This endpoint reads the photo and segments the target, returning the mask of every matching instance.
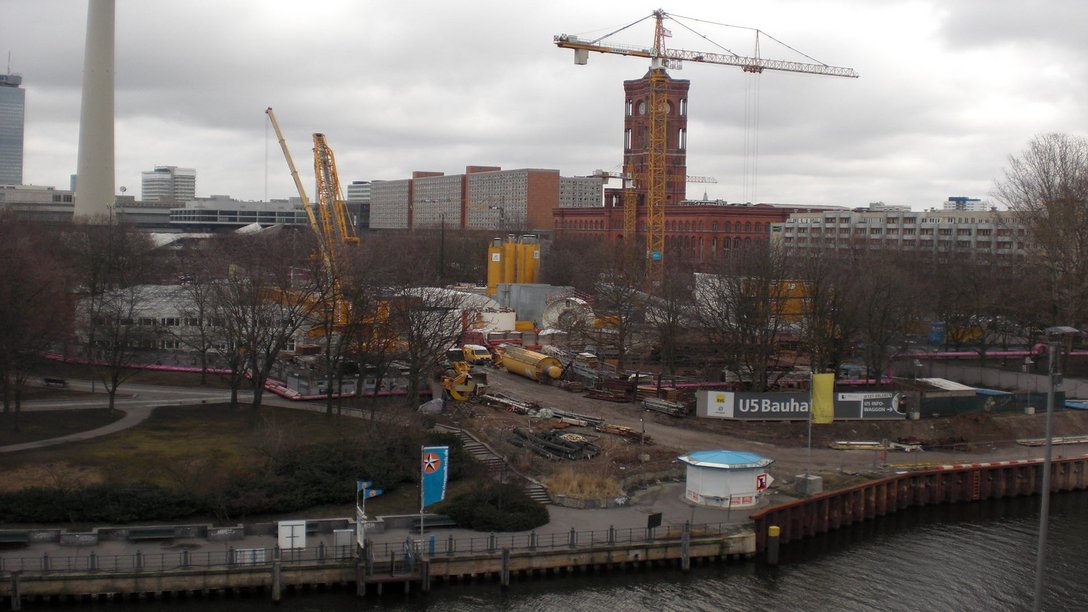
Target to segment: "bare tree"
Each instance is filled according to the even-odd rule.
[[[39,363],[42,355],[65,337],[71,329],[71,315],[66,297],[66,276],[62,260],[55,255],[51,235],[43,226],[21,222],[6,216],[0,216],[0,295],[0,393],[3,399],[3,412],[13,414],[12,428],[17,430],[22,391],[31,372]]]
[[[77,328],[84,347],[84,356],[91,370],[91,376],[103,383],[109,396],[109,407],[113,408],[117,391],[121,384],[136,372],[133,367],[149,348],[154,348],[158,335],[158,321],[150,317],[142,317],[144,301],[152,297],[154,290],[144,283],[152,279],[153,265],[153,246],[148,236],[127,225],[103,223],[73,225],[62,235],[60,244],[70,259],[80,286],[80,298],[77,310]]]
[[[213,351],[217,343],[219,331],[213,324],[212,313],[212,305],[215,294],[216,271],[221,269],[213,259],[208,257],[207,244],[203,244],[199,249],[188,249],[180,253],[178,267],[184,271],[178,293],[178,302],[184,325],[185,333],[174,335],[179,342],[194,352],[200,367],[200,385],[206,385],[209,366],[209,353]]]
[[[464,330],[464,313],[467,303],[467,295],[456,291],[431,287],[411,287],[403,286],[388,298],[387,305],[389,330],[395,331],[402,344],[402,355],[406,366],[408,378],[406,404],[413,409],[418,405],[422,381],[430,378],[445,355],[447,349],[457,342]]]
[[[849,263],[849,254],[841,256],[832,250],[814,249],[802,256],[787,258],[789,275],[802,284],[803,306],[801,313],[801,336],[804,349],[809,355],[811,371],[816,373],[833,371],[846,356],[850,341],[857,331],[857,302],[854,297],[858,281],[854,269]]]
[[[1045,271],[1050,284],[1051,303],[1049,324],[1083,327],[1085,314],[1088,310],[1088,138],[1066,134],[1052,133],[1035,137],[1022,154],[1010,156],[1004,177],[996,182],[996,197],[1007,205],[1026,232],[1027,244],[1033,262]]]
[[[251,424],[255,424],[257,410],[261,404],[265,384],[282,351],[287,349],[299,330],[312,324],[311,317],[317,303],[317,275],[312,266],[321,264],[308,255],[314,251],[311,236],[300,232],[285,230],[249,235],[236,235],[218,239],[216,259],[229,266],[228,274],[215,284],[212,305],[213,324],[220,329],[223,347],[221,355],[231,369],[230,382],[233,405],[237,405],[239,388],[243,379],[248,377],[254,389],[250,409]]]
[[[694,296],[694,279],[691,273],[670,260],[661,284],[647,303],[646,314],[647,321],[654,334],[662,366],[670,375],[675,376],[677,372],[677,364],[681,359],[684,346],[692,344],[688,335],[698,326],[694,324],[697,318]]]
[[[775,356],[778,338],[784,319],[781,315],[787,295],[784,280],[783,260],[779,252],[763,244],[736,251],[716,262],[711,274],[703,275],[697,292],[700,317],[703,331],[724,360],[725,367],[734,373],[738,380],[747,382],[753,390],[762,391],[768,387],[769,377],[768,367]]]
[[[854,295],[859,307],[860,339],[863,343],[866,366],[879,383],[892,355],[893,346],[919,327],[920,317],[918,305],[912,297],[916,294],[913,277],[895,266],[891,252],[871,251],[866,253],[862,264],[866,274],[860,276],[859,290]]]
[[[629,352],[641,348],[635,345],[645,320],[645,307],[647,295],[644,289],[646,282],[645,269],[638,254],[629,246],[621,244],[610,253],[605,262],[605,267],[593,288],[594,308],[601,323],[598,329],[598,353],[615,355],[617,371],[624,371]]]

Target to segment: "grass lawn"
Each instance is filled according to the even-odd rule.
[[[216,478],[227,472],[262,464],[272,454],[286,452],[298,445],[373,435],[375,428],[383,427],[362,419],[346,417],[329,419],[322,414],[284,408],[266,407],[259,411],[256,426],[250,427],[246,408],[231,410],[226,404],[159,408],[147,420],[133,428],[99,438],[57,446],[0,455],[0,490],[15,490],[29,486],[76,486],[112,480],[145,480],[168,486],[183,486],[207,478]],[[62,421],[93,411],[67,411],[60,418],[44,419],[39,434],[43,437],[52,437],[80,429]],[[84,429],[99,426],[84,419]]]
[[[13,491],[31,487],[71,488],[107,482],[149,481],[171,488],[200,490],[233,474],[261,468],[274,456],[284,457],[300,446],[347,440],[361,446],[403,433],[403,426],[351,417],[328,417],[321,412],[264,406],[251,427],[247,405],[235,410],[223,405],[166,406],[156,409],[147,420],[132,428],[99,438],[22,452],[0,454],[0,491]],[[0,444],[50,438],[99,427],[121,416],[122,412],[101,409],[24,413],[20,415],[21,432],[12,432],[0,414]],[[368,516],[419,513],[419,489],[410,483],[404,483],[365,503]],[[312,518],[353,516],[353,503],[319,507],[290,514]],[[402,410],[398,402],[377,407],[378,417]],[[471,479],[450,483],[449,495],[469,488]],[[245,520],[274,520],[283,516],[249,517]]]
[[[101,408],[57,411],[40,411],[0,414],[0,446],[4,446],[53,438],[98,428],[124,417],[123,411]]]

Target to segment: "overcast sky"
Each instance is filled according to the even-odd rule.
[[[573,64],[573,52],[555,47],[553,35],[601,36],[648,16],[658,5],[616,1],[544,1],[182,0],[116,0],[116,184],[138,198],[141,172],[163,164],[197,169],[197,195],[225,194],[240,199],[286,198],[296,192],[263,110],[273,106],[305,183],[312,190],[312,132],[324,132],[335,153],[341,181],[406,178],[414,169],[460,174],[468,164],[557,169],[565,176],[587,175],[598,169],[619,172],[622,160],[624,80],[643,77],[649,64],[643,59],[594,53],[585,67]],[[688,174],[716,177],[716,184],[691,184],[687,195],[741,201],[862,206],[874,201],[929,209],[953,195],[988,198],[1010,155],[1022,152],[1033,136],[1049,132],[1088,134],[1088,56],[1083,40],[1088,3],[1077,0],[769,0],[737,2],[679,0],[660,7],[679,18],[669,23],[671,48],[756,55],[753,28],[760,29],[759,56],[854,68],[859,80],[768,71],[755,78],[734,67],[688,63],[672,76],[689,80]],[[85,0],[1,0],[0,49],[11,72],[22,74],[26,97],[24,182],[66,188],[75,171],[87,4]],[[651,45],[652,19],[606,39],[618,43]],[[746,156],[745,139],[758,144],[755,158]],[[756,168],[754,183],[745,181],[745,166]]]

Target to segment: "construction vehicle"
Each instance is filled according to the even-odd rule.
[[[465,349],[456,347],[447,350],[448,367],[442,377],[442,387],[449,397],[458,401],[466,401],[471,400],[483,394],[486,389],[486,374],[472,366],[465,358]]]
[[[666,68],[679,68],[683,61],[741,67],[747,73],[758,74],[766,70],[775,70],[854,78],[858,76],[853,69],[833,66],[742,56],[731,53],[717,53],[665,48],[665,38],[673,35],[664,26],[664,20],[677,18],[659,9],[646,17],[612,32],[622,31],[649,17],[656,19],[653,47],[601,42],[609,35],[591,41],[564,34],[553,37],[558,48],[573,49],[577,66],[587,64],[590,51],[650,59],[648,114],[648,165],[644,175],[637,175],[632,164],[627,160],[623,169],[624,191],[622,202],[624,210],[624,236],[626,241],[633,241],[637,233],[637,191],[645,192],[647,212],[646,236],[647,271],[650,281],[659,284],[662,278],[665,236],[664,210],[666,185],[667,134],[666,130],[668,77]],[[691,28],[677,21],[683,27],[694,32]]]
[[[490,351],[484,346],[476,344],[466,344],[461,347],[464,360],[470,364],[475,365],[491,365],[493,362],[493,357]]]

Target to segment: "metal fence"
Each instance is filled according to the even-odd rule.
[[[410,560],[422,554],[432,557],[440,557],[496,554],[505,549],[511,552],[529,552],[545,550],[588,548],[658,542],[680,541],[685,531],[694,537],[734,535],[743,532],[744,526],[733,523],[706,523],[708,524],[630,528],[578,531],[573,528],[568,532],[540,534],[535,532],[510,534],[490,534],[465,538],[458,538],[451,535],[440,537],[435,534],[415,534],[398,543],[370,543],[366,551],[368,562],[373,564],[388,563],[402,559]]]
[[[353,546],[327,546],[322,543],[315,547],[294,549],[266,548],[229,548],[213,551],[195,551],[183,550],[149,553],[137,550],[130,554],[112,555],[99,555],[93,549],[82,555],[77,549],[75,554],[44,554],[34,557],[0,557],[0,572],[46,573],[53,572],[99,572],[104,573],[153,572],[218,567],[239,567],[269,565],[276,559],[284,563],[319,563],[349,560],[353,558]]]
[[[674,541],[679,542],[686,531],[692,538],[740,534],[745,527],[734,523],[709,523],[707,524],[595,530],[540,534],[536,532],[509,534],[490,534],[470,537],[438,536],[434,534],[413,535],[400,542],[369,542],[364,552],[371,572],[398,575],[412,573],[419,556],[439,557],[497,554],[506,549],[512,552],[588,548]],[[94,572],[99,573],[160,572],[201,568],[268,566],[276,559],[283,564],[317,564],[349,561],[354,558],[354,544],[345,546],[327,546],[322,543],[315,547],[291,549],[271,548],[228,548],[212,551],[173,550],[150,553],[137,550],[130,554],[99,555],[92,549],[83,554],[78,549],[72,554],[44,553],[38,556],[0,556],[0,572],[44,573],[57,572]]]

